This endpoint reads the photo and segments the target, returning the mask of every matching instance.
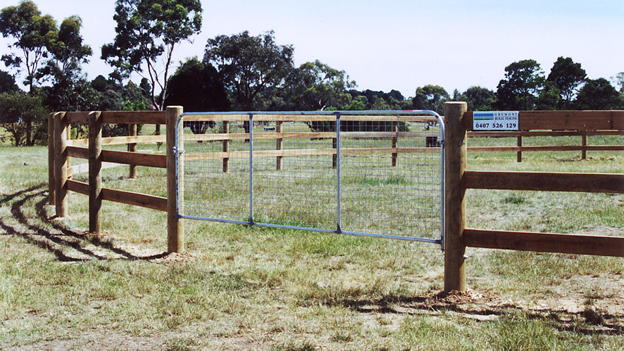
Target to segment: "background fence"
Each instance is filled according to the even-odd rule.
[[[618,130],[542,130],[538,131],[506,131],[502,132],[496,131],[472,131],[467,133],[469,138],[514,138],[518,141],[515,146],[484,146],[468,147],[468,152],[517,152],[517,162],[522,162],[522,152],[529,152],[556,151],[581,151],[580,158],[584,160],[587,158],[587,151],[624,151],[624,145],[591,145],[589,141],[589,136],[624,136],[624,131]],[[523,139],[538,137],[576,137],[580,137],[579,145],[553,145],[523,146]]]

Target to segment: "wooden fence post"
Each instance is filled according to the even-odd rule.
[[[54,129],[55,121],[55,117],[56,113],[51,113],[48,118],[48,174],[49,178],[48,191],[49,192],[48,197],[49,205],[54,206],[55,204],[55,189],[56,185],[55,178],[55,150],[55,133]]]
[[[277,156],[276,159],[276,170],[279,170],[278,171],[282,169],[282,156]],[[283,144],[283,139],[281,138],[277,138],[276,141],[276,150],[282,150]],[[276,133],[282,133],[282,121],[276,121]]]
[[[462,180],[466,168],[467,134],[467,128],[464,123],[464,114],[467,110],[467,104],[463,102],[446,102],[445,107],[445,178],[445,239],[444,243],[445,251],[444,291],[448,292],[453,290],[462,291],[466,290],[465,277],[465,261],[464,263],[465,245],[463,239],[463,233],[465,226],[465,194],[466,190]]]
[[[224,156],[223,161],[223,173],[228,173],[229,167],[229,158]],[[230,130],[229,125],[229,121],[223,121],[223,133],[227,135],[227,133],[228,135]],[[229,140],[227,139],[223,141],[223,152],[225,153],[229,152]]]
[[[522,151],[517,151],[517,162],[522,162]],[[517,145],[518,147],[522,147],[522,136],[518,136],[517,139]]]
[[[88,117],[89,129],[88,136],[89,134],[89,177],[89,232],[94,233],[100,233],[101,227],[100,214],[102,202],[101,193],[101,177],[102,159],[101,155],[102,151],[102,133],[101,112],[91,112]]]
[[[131,164],[130,166],[129,164],[129,178],[132,179],[136,179],[137,177],[137,167],[135,164]],[[135,124],[130,124],[128,125],[129,131],[129,136],[134,137],[138,136],[137,135],[137,125]],[[137,152],[137,143],[129,143],[128,146],[128,151],[131,152]]]
[[[55,115],[54,120],[54,143],[55,141],[54,150],[55,184],[55,196],[56,216],[62,218],[67,216],[67,207],[68,203],[67,196],[67,187],[66,183],[67,179],[68,169],[67,140],[67,120],[65,117],[65,112],[60,112]]]
[[[392,124],[392,132],[394,132],[394,134],[392,138],[392,144],[391,146],[393,151],[391,156],[392,162],[392,167],[397,167],[398,151],[397,153],[398,144],[399,126],[398,121],[393,121]]]
[[[166,109],[166,143],[167,157],[166,161],[167,165],[167,188],[168,194],[167,199],[168,211],[167,209],[168,227],[168,253],[174,252],[179,253],[184,251],[184,229],[182,221],[178,216],[178,206],[182,211],[184,198],[183,159],[180,153],[179,165],[176,165],[176,157],[180,150],[183,150],[183,121],[179,120],[179,128],[175,128],[178,124],[178,118],[183,112],[182,106],[168,106]],[[176,145],[175,142],[178,135],[178,149],[175,149]],[[179,172],[175,172],[178,167]],[[176,173],[179,173],[177,178]]]
[[[586,160],[587,154],[587,148],[586,150],[587,144],[587,132],[586,130],[582,130],[581,132],[582,140],[582,149],[581,158],[582,160]]]

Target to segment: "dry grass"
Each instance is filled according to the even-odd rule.
[[[138,350],[430,350],[506,350],[525,349],[608,350],[624,348],[624,291],[622,259],[584,256],[481,250],[469,250],[466,270],[470,289],[467,293],[443,295],[443,253],[434,245],[286,230],[185,221],[188,254],[166,255],[166,214],[105,202],[102,218],[104,231],[100,236],[87,235],[87,197],[71,194],[69,219],[55,219],[46,199],[46,148],[0,148],[0,348],[12,350],[67,349]],[[546,194],[527,192],[472,192],[468,194],[469,227],[496,229],[624,234],[624,195]],[[563,155],[527,154],[523,163],[515,164],[515,153],[490,155],[469,155],[469,169],[538,170],[590,172],[622,172],[624,159],[620,154],[591,154],[592,160],[578,161],[571,152]],[[161,172],[139,168],[139,180],[125,180],[126,168],[106,170],[106,186],[159,194],[163,187]]]

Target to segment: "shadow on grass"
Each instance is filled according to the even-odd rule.
[[[0,205],[11,203],[10,211],[13,218],[17,221],[19,225],[11,225],[7,218],[0,218],[0,229],[6,231],[6,235],[20,236],[32,244],[52,253],[61,261],[67,262],[74,261],[87,261],[92,259],[105,260],[110,259],[106,257],[84,248],[84,244],[89,243],[103,249],[108,250],[129,260],[151,260],[165,257],[167,253],[142,257],[134,255],[122,249],[115,247],[113,243],[98,236],[72,231],[49,218],[45,210],[48,200],[46,193],[47,184],[40,184],[13,194],[5,195],[0,199]],[[28,218],[24,213],[24,207],[28,201],[39,199],[35,206],[36,216]],[[62,247],[69,247],[90,258],[76,258],[67,256],[63,251]],[[40,220],[41,224],[32,223]]]
[[[572,332],[587,335],[621,335],[624,331],[621,315],[613,315],[608,313],[587,308],[583,311],[573,312],[551,308],[535,309],[528,309],[509,303],[492,302],[487,299],[473,298],[468,293],[453,292],[449,293],[442,292],[435,294],[428,294],[412,297],[392,295],[388,295],[376,300],[342,300],[326,304],[331,305],[340,305],[360,313],[401,314],[414,315],[429,315],[433,313],[442,313],[453,312],[470,319],[493,322],[509,320],[517,316],[530,320],[540,321],[561,332]]]

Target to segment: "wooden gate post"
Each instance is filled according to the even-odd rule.
[[[465,261],[464,263],[465,245],[463,239],[463,233],[465,225],[465,194],[466,190],[462,180],[466,168],[467,134],[467,127],[464,122],[464,114],[467,110],[467,104],[463,102],[446,102],[445,107],[445,139],[444,143],[445,151],[445,251],[444,292],[456,290],[461,291],[466,290],[465,275]]]
[[[68,213],[67,208],[68,207],[67,190],[68,159],[67,148],[67,131],[68,123],[65,117],[65,112],[61,112],[54,115],[54,157],[55,179],[55,198],[56,216],[60,218],[66,217]]]
[[[55,117],[56,113],[51,113],[48,118],[48,174],[49,178],[48,191],[48,201],[49,205],[54,206],[55,204],[55,186],[56,188],[55,175],[56,170],[55,167],[55,131],[54,133]]]
[[[101,229],[100,213],[102,204],[101,191],[101,177],[102,159],[101,155],[102,151],[102,133],[101,112],[91,112],[88,117],[89,129],[89,176],[89,232],[94,233],[99,233]]]
[[[184,229],[182,221],[178,216],[178,205],[182,211],[184,197],[183,190],[184,186],[183,179],[183,161],[181,156],[179,167],[176,167],[176,154],[184,148],[183,139],[183,122],[181,119],[178,125],[178,118],[183,112],[182,106],[168,106],[166,109],[166,144],[167,156],[166,160],[167,168],[167,202],[168,208],[167,212],[168,224],[168,253],[174,252],[179,253],[184,251]],[[176,136],[179,136],[179,140],[178,149],[175,149]],[[178,203],[177,188],[180,188],[179,203]],[[179,176],[176,178],[176,168],[179,168]]]

